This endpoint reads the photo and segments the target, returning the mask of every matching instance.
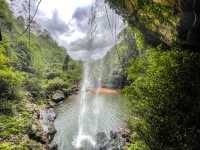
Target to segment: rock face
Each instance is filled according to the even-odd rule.
[[[64,100],[65,98],[64,92],[60,90],[59,90],[55,91],[55,92],[52,96],[52,100],[57,103]]]
[[[54,145],[50,144],[54,137],[54,136],[56,133],[57,132],[54,125],[54,121],[56,117],[56,115],[53,109],[54,108],[45,108],[41,110],[40,110],[37,116],[38,121],[33,124],[31,130],[29,134],[29,138],[30,136],[32,140],[33,139],[45,145],[46,145],[46,149],[55,150],[57,149],[57,145]]]
[[[182,16],[183,16],[180,21],[180,24],[178,28],[178,33],[179,33],[178,37],[182,40],[188,45],[193,46],[197,48],[199,48],[200,46],[199,39],[200,41],[200,18],[199,20],[200,12],[200,1],[196,0],[182,0],[183,5],[182,6]]]

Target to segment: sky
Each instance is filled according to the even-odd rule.
[[[39,10],[35,19],[38,24],[49,32],[53,38],[57,41],[59,45],[66,48],[68,54],[73,58],[78,60],[97,59],[103,57],[113,46],[117,42],[113,35],[115,29],[116,33],[122,31],[123,25],[121,18],[112,11],[108,6],[104,4],[104,0],[47,0],[43,0],[39,6]],[[27,7],[27,0],[12,0],[12,9],[17,15],[16,11],[20,13],[18,15],[26,16],[27,12],[21,11],[25,5]],[[32,7],[35,8],[38,0],[32,0]],[[35,13],[33,9],[32,14]]]
[[[53,14],[54,11],[57,10],[60,18],[66,22],[66,23],[69,22],[73,14],[78,7],[84,7],[88,6],[92,4],[92,0],[42,0],[42,1],[39,7],[39,10],[44,13],[45,17],[51,18]]]
[[[79,30],[77,26],[76,17],[75,19],[74,14],[78,12],[79,14],[76,15],[81,15],[86,18],[85,21],[89,17],[88,14],[86,14],[93,2],[93,0],[42,0],[42,1],[39,7],[39,11],[36,19],[37,19],[39,23],[43,25],[47,30],[53,34],[53,36],[60,39],[59,42],[60,43],[64,45],[65,42],[69,43],[73,41],[79,37],[83,37],[84,33]],[[81,9],[83,9],[83,11],[77,12]]]

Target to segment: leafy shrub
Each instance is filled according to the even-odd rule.
[[[25,71],[29,70],[29,68],[32,63],[31,51],[30,50],[24,42],[19,42],[18,44],[17,42],[16,49],[18,61],[18,65],[17,68],[23,71]]]
[[[47,80],[47,82],[45,86],[45,90],[48,92],[52,92],[58,90],[67,89],[69,87],[69,83],[68,82],[63,80],[60,78],[56,78],[52,80]]]
[[[0,98],[11,99],[16,98],[17,96],[17,91],[20,85],[23,78],[22,74],[18,72],[16,72],[9,68],[5,68],[5,69],[0,70]]]
[[[3,142],[5,143],[0,143],[0,149],[3,150],[13,150],[14,148],[12,144],[7,142]]]
[[[130,150],[150,150],[148,148],[143,141],[135,141],[133,145],[132,143],[131,146],[127,149]]]
[[[34,98],[38,98],[42,97],[42,91],[43,93],[42,84],[42,80],[36,77],[30,78],[31,77],[26,77],[28,78],[24,81],[24,85],[23,85],[25,89],[29,92],[30,92],[30,93],[33,97]]]
[[[12,19],[11,13],[8,7],[8,6],[4,0],[0,0],[1,5],[0,6],[0,23],[1,27],[10,31],[12,28],[13,22],[12,24],[11,17]]]
[[[161,51],[161,47],[148,50],[144,56],[135,60],[137,61],[132,60],[128,72],[131,83],[127,89],[127,92],[133,105],[133,113],[137,119],[134,119],[133,129],[140,138],[137,140],[133,141],[133,146],[134,145],[141,140],[151,149],[156,150],[168,150],[170,149],[191,150],[199,147],[199,143],[200,133],[199,135],[200,125],[198,119],[200,115],[199,100],[200,96],[198,91],[200,90],[200,73],[199,69],[200,61],[200,57],[198,53],[188,52],[184,52],[174,49],[163,51]]]
[[[28,129],[29,125],[27,122],[27,120],[21,118],[13,117],[4,116],[0,116],[0,128],[5,130],[0,132],[0,138],[6,138],[12,135],[25,134],[27,129]]]
[[[5,45],[0,45],[0,68],[4,68],[3,67],[8,64],[9,60],[9,59],[6,55],[6,49],[4,49],[8,46],[4,44]]]

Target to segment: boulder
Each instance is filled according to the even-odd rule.
[[[101,132],[97,133],[96,138],[96,144],[94,150],[124,150],[126,146],[127,147],[130,143],[130,135],[129,137],[130,131],[127,129],[119,129],[121,130],[114,131],[110,131],[110,136],[108,137],[105,132]]]
[[[112,130],[110,132],[110,138],[113,139],[117,139],[118,138],[118,134]]]
[[[49,150],[58,150],[58,145],[56,144],[49,144],[48,147]]]
[[[48,133],[47,131],[49,142],[51,142],[52,141],[57,131],[55,127],[53,122],[50,122],[48,126]]]
[[[48,104],[50,107],[54,107],[58,104],[53,101],[49,100]]]
[[[57,132],[54,125],[54,121],[56,117],[56,113],[54,112],[53,108],[47,108],[40,110],[39,117],[40,123],[42,127],[42,130],[46,138],[46,143],[50,143],[53,139],[56,132]]]
[[[52,100],[57,103],[64,100],[65,98],[64,92],[60,90],[57,90],[52,96]]]
[[[106,134],[105,132],[99,132],[98,134],[97,132],[96,139],[96,149],[99,150],[107,150],[108,149],[109,139]]]
[[[34,140],[40,143],[45,144],[47,141],[46,137],[42,129],[42,128],[38,122],[36,124],[32,124],[31,129],[30,129],[28,134],[29,138]]]

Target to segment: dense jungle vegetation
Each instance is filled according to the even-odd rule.
[[[199,15],[199,1],[177,0],[106,0],[109,4],[111,8],[124,18],[124,21],[128,22],[129,27],[126,29],[129,35],[133,34],[134,39],[127,43],[127,50],[132,52],[128,60],[128,66],[125,70],[128,80],[128,84],[124,89],[124,93],[128,96],[131,103],[132,119],[129,120],[129,125],[132,131],[132,143],[129,149],[132,150],[196,150],[200,149],[200,124],[199,120],[200,116],[200,68],[199,39],[200,28],[199,20],[195,22],[194,15]],[[123,46],[119,46],[118,50]]]
[[[31,39],[29,44],[28,34],[25,30],[23,23],[20,19],[15,19],[9,9],[7,4],[4,0],[0,0],[0,28],[1,32],[0,51],[0,150],[19,150],[32,148],[41,149],[39,145],[37,148],[37,142],[29,136],[31,130],[31,126],[35,120],[35,113],[38,108],[47,105],[49,102],[50,95],[57,90],[69,91],[75,87],[80,78],[80,64],[70,59],[66,54],[64,48],[58,46],[58,45],[49,35],[46,31],[43,32],[38,35],[31,33]]]
[[[117,76],[111,81],[119,87],[123,88],[123,92],[128,98],[131,104],[130,109],[132,115],[127,124],[131,130],[131,144],[129,150],[200,150],[200,55],[199,51],[200,47],[200,4],[198,0],[106,0],[110,7],[120,15],[128,25],[120,35],[124,38],[106,57],[104,63],[112,64],[117,67]],[[37,34],[31,33],[29,42],[28,37],[28,33],[24,32],[24,23],[18,19],[14,18],[5,0],[0,0],[0,105],[0,150],[24,150],[34,148],[39,150],[44,148],[42,144],[38,144],[37,137],[33,136],[32,125],[37,121],[35,112],[41,107],[47,106],[50,102],[51,95],[57,90],[68,92],[76,88],[80,79],[81,67],[79,62],[72,61],[63,48],[59,46],[51,37],[47,31]],[[105,61],[109,57],[113,57],[112,62]]]

